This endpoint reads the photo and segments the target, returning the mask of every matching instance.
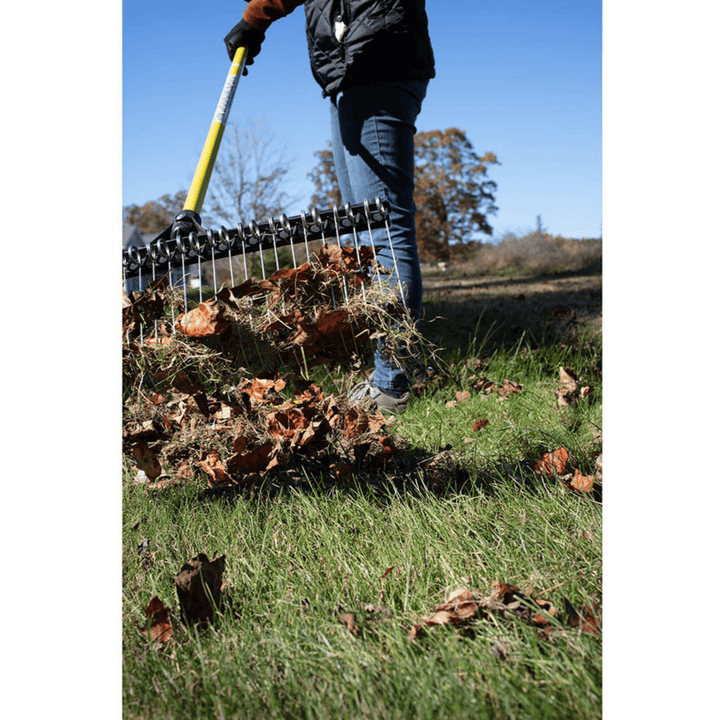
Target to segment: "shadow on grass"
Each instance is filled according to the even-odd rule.
[[[482,343],[486,352],[500,346],[513,346],[522,338],[526,338],[530,349],[572,341],[584,332],[597,335],[601,333],[602,289],[601,263],[599,261],[581,270],[547,275],[484,279],[480,276],[454,280],[442,278],[437,287],[430,280],[425,294],[423,319],[421,329],[426,338],[441,348],[455,348],[467,353]]]
[[[199,491],[196,497],[199,502],[226,502],[231,504],[240,500],[270,501],[291,493],[302,493],[320,497],[361,497],[381,506],[431,497],[442,498],[466,495],[491,498],[510,491],[531,494],[543,493],[563,484],[559,479],[535,473],[532,468],[533,461],[527,460],[506,464],[491,470],[477,470],[460,454],[447,447],[436,454],[414,448],[395,458],[394,467],[383,472],[357,472],[341,483],[329,473],[317,467],[314,472],[296,473],[281,472],[271,477],[263,477],[253,484],[207,488]],[[597,485],[590,493],[576,493],[602,503],[602,487]]]

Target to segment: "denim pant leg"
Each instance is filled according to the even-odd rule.
[[[422,283],[415,231],[414,174],[414,145],[415,123],[427,89],[428,81],[407,81],[403,82],[369,84],[344,91],[331,103],[331,134],[335,168],[343,203],[358,203],[378,197],[388,205],[390,229],[397,271],[393,278],[402,282],[406,302],[414,319],[419,319],[422,308]],[[398,366],[388,361],[378,352],[375,357],[375,382],[381,389],[402,392],[408,388],[407,378]],[[393,269],[393,258],[385,231],[373,231],[373,240],[380,263]]]

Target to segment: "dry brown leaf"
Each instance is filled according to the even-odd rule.
[[[473,424],[473,432],[477,432],[481,430],[489,424],[489,420],[487,419],[480,419]]]
[[[233,473],[241,473],[246,474],[262,472],[267,468],[269,457],[273,447],[270,443],[265,443],[249,451],[242,453],[236,453],[228,459],[228,469]]]
[[[220,335],[229,327],[229,323],[225,317],[223,307],[217,300],[212,299],[201,303],[198,307],[178,316],[175,326],[178,331],[189,337],[198,338]]]
[[[368,415],[368,431],[374,434],[382,433],[388,424],[388,419],[381,412],[377,412],[371,415]]]
[[[173,629],[169,610],[159,598],[155,596],[151,600],[145,611],[146,618],[150,618],[149,638],[152,643],[161,644],[168,643],[173,634]],[[148,632],[146,624],[140,628],[144,635]]]
[[[241,392],[247,395],[253,403],[260,404],[266,404],[275,403],[279,398],[278,392],[285,387],[286,383],[283,379],[264,379],[257,378],[245,381],[244,385],[240,388]]]
[[[343,624],[353,635],[357,635],[360,629],[356,621],[355,615],[352,613],[339,613],[338,618],[341,624]]]
[[[199,461],[200,466],[210,477],[209,484],[227,484],[232,483],[232,479],[228,473],[225,465],[217,452],[210,452],[205,457]]]
[[[599,608],[599,603],[596,603],[594,607],[586,606],[578,610],[570,602],[567,598],[564,598],[565,609],[567,616],[568,623],[571,627],[580,629],[581,631],[590,633],[599,636],[601,633],[601,623],[600,619],[597,615]]]
[[[569,451],[562,447],[552,452],[544,453],[534,466],[535,472],[550,475],[560,475],[564,473],[569,459]]]
[[[298,437],[309,426],[310,422],[300,409],[292,408],[287,410],[271,412],[267,418],[267,429],[271,436],[279,436],[289,438]]]
[[[355,438],[364,433],[368,428],[368,421],[366,413],[363,412],[354,407],[350,407],[345,416],[345,426],[343,432],[344,435],[349,439]]]
[[[203,391],[204,389],[201,381],[194,377],[186,371],[178,371],[172,378],[172,386],[180,392],[188,395],[192,395]]]
[[[569,484],[572,489],[581,492],[589,493],[593,491],[595,479],[594,475],[583,475],[580,471],[576,469],[574,475]]]
[[[571,392],[574,392],[577,386],[577,376],[572,369],[560,366],[559,371],[561,386]]]
[[[181,462],[177,467],[174,474],[177,479],[182,480],[192,480],[194,477],[194,473],[190,463],[186,462]]]
[[[565,407],[577,403],[578,399],[587,397],[592,391],[592,386],[579,386],[577,376],[572,369],[560,366],[559,371],[561,387],[555,390],[559,408]]]
[[[491,597],[494,600],[498,600],[507,605],[515,601],[515,595],[520,589],[516,586],[501,582],[496,580],[492,584],[493,591]]]
[[[381,447],[381,454],[384,456],[392,456],[397,455],[398,452],[393,440],[392,436],[386,436],[378,439],[378,442]]]
[[[132,452],[139,469],[143,471],[150,480],[156,479],[162,472],[162,468],[156,455],[145,442],[139,442],[133,446]]]
[[[384,580],[391,572],[394,568],[396,566],[389,566],[380,577],[381,580]]]
[[[457,391],[455,396],[458,403],[467,401],[471,398],[471,393],[467,390]]]
[[[503,397],[507,398],[513,394],[521,392],[523,388],[521,384],[511,380],[505,379],[503,382],[503,387],[498,390],[499,394]]]
[[[460,625],[466,623],[476,617],[480,607],[476,598],[467,588],[459,588],[450,594],[446,602],[436,606],[434,613],[417,624],[411,630],[409,636],[410,641],[415,639],[419,631],[428,626],[445,625]]]
[[[189,622],[206,622],[213,617],[215,608],[220,604],[222,577],[225,567],[225,556],[215,557],[211,561],[203,552],[184,564],[174,580],[184,618]]]

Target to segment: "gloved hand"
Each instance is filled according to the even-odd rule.
[[[260,53],[261,45],[265,38],[265,33],[258,30],[243,19],[237,24],[236,24],[224,39],[230,60],[233,61],[236,50],[240,47],[245,47],[249,50],[243,75],[248,75],[247,66],[253,64],[254,58]]]

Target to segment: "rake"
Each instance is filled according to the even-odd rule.
[[[188,308],[187,278],[191,267],[195,267],[200,281],[199,300],[203,302],[202,272],[208,265],[212,268],[213,296],[218,294],[217,261],[228,259],[232,285],[235,284],[233,260],[242,257],[245,281],[249,278],[247,255],[259,253],[262,275],[265,280],[265,253],[271,253],[276,272],[281,269],[279,249],[286,247],[290,249],[293,267],[297,269],[299,258],[304,254],[306,260],[311,259],[310,242],[320,240],[323,244],[334,243],[352,246],[360,259],[361,237],[369,240],[374,261],[378,261],[372,230],[383,230],[386,234],[386,242],[391,254],[393,267],[388,271],[397,277],[397,267],[389,223],[389,209],[379,198],[320,210],[313,208],[290,217],[285,214],[260,221],[253,219],[246,223],[241,218],[235,228],[208,229],[203,227],[200,214],[239,79],[247,58],[247,48],[239,48],[233,58],[183,210],[174,220],[189,223],[193,229],[185,234],[176,232],[172,224],[145,246],[131,245],[123,249],[122,262],[124,288],[129,294],[132,288],[142,290],[151,282],[167,275],[172,286],[182,286],[186,312]],[[399,283],[396,288],[404,305],[405,299],[403,288]]]

